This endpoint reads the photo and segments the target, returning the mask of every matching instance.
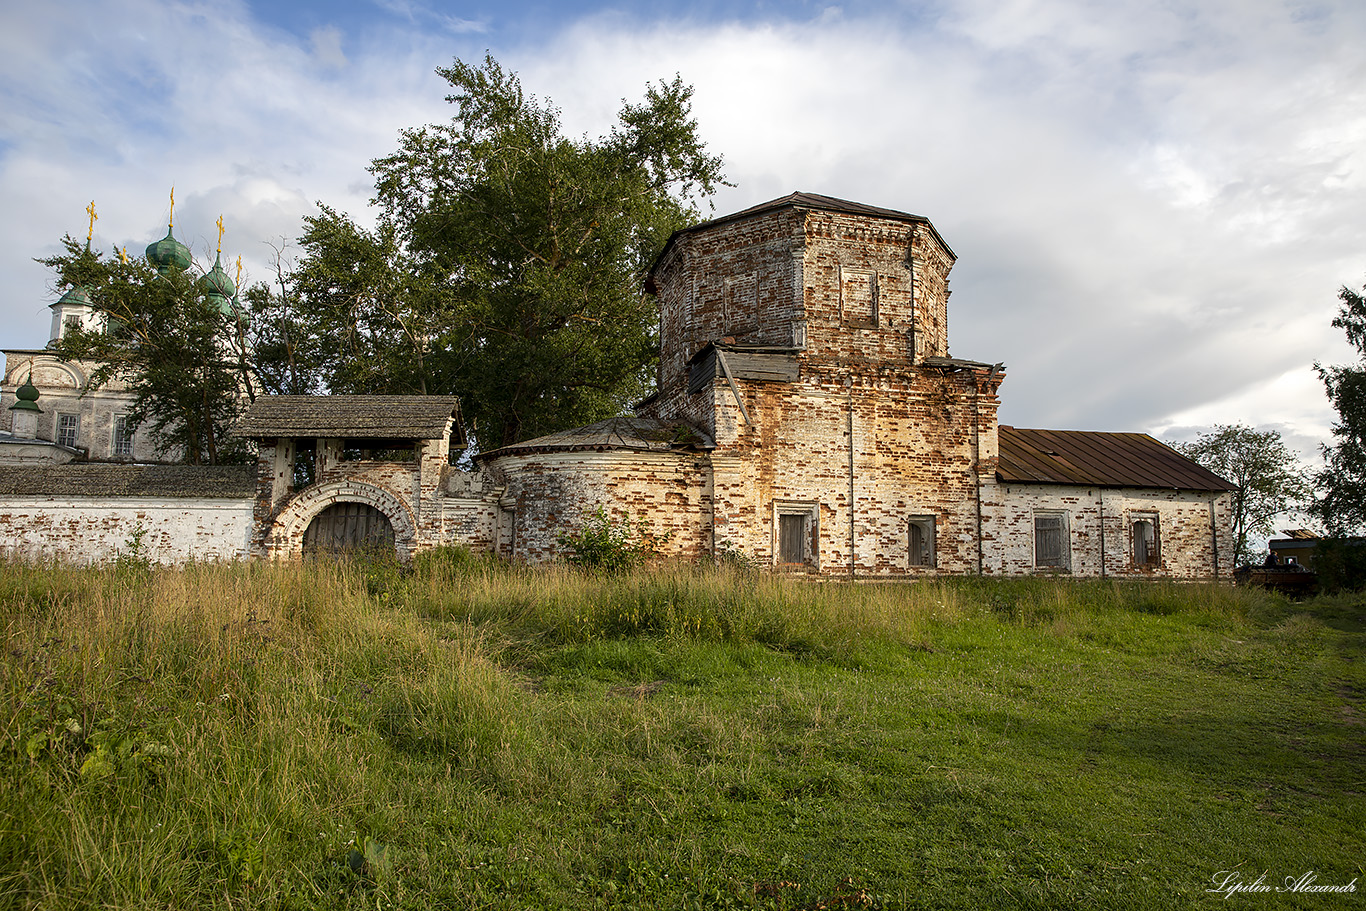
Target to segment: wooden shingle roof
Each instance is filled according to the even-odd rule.
[[[1025,429],[1002,425],[999,429],[999,461],[996,478],[1003,483],[1033,483],[1212,491],[1237,490],[1236,486],[1146,434]]]
[[[336,395],[319,396],[280,395],[259,397],[233,430],[237,436],[253,439],[284,437],[307,437],[410,440],[440,439],[445,436],[448,422],[454,419],[453,444],[461,445],[464,441],[459,415],[459,402],[456,396],[392,396]]]
[[[0,496],[46,498],[173,498],[251,499],[256,493],[256,465],[205,466],[191,465],[153,465],[79,462],[52,466],[0,466]]]

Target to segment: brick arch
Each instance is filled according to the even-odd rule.
[[[311,487],[294,497],[275,519],[266,535],[265,548],[270,557],[291,559],[301,557],[304,533],[314,518],[327,507],[339,502],[354,502],[369,505],[388,517],[394,531],[395,546],[400,558],[411,557],[416,539],[415,524],[407,505],[392,493],[374,485],[355,481],[344,480],[325,483]]]

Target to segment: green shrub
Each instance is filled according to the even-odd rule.
[[[600,505],[578,531],[559,534],[558,542],[570,552],[565,559],[572,565],[609,574],[618,574],[641,566],[659,554],[659,548],[666,539],[653,534],[646,529],[643,522],[633,523],[628,517],[618,521],[608,515]]]

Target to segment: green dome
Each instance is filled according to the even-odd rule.
[[[200,279],[199,284],[202,290],[208,295],[222,308],[222,304],[219,299],[230,301],[236,294],[235,284],[222,268],[221,263],[221,253],[216,258],[212,269]]]
[[[64,293],[61,298],[57,301],[57,305],[73,305],[88,306],[90,302],[86,289],[82,287],[73,287]]]
[[[36,403],[39,396],[39,390],[31,383],[31,370],[25,383],[16,389],[16,402],[9,410],[27,411],[43,413]]]
[[[182,244],[174,238],[172,231],[169,227],[165,238],[150,245],[146,248],[145,255],[148,261],[154,265],[159,271],[165,271],[171,267],[181,271],[188,269],[191,263],[191,254],[189,248]]]

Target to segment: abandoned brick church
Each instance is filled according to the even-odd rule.
[[[832,576],[889,577],[942,574],[1222,577],[1231,570],[1230,484],[1144,434],[1016,429],[996,422],[1003,365],[951,357],[948,342],[948,280],[955,256],[927,218],[812,194],[796,193],[677,232],[656,261],[646,284],[661,308],[658,390],[628,415],[481,453],[470,472],[450,465],[452,445],[462,445],[457,401],[440,397],[268,397],[257,400],[238,430],[260,444],[254,497],[242,506],[240,553],[283,558],[349,539],[389,541],[402,554],[449,543],[533,562],[559,557],[561,533],[579,528],[596,510],[641,522],[660,538],[666,555],[692,559],[734,552],[776,569]],[[308,485],[294,489],[300,459],[309,464]]]
[[[996,423],[1002,366],[948,356],[948,278],[955,256],[926,218],[799,192],[680,232],[671,239],[650,273],[647,289],[659,299],[661,342],[657,391],[628,415],[479,454],[474,472],[454,471],[448,463],[456,403],[446,400],[266,399],[250,412],[241,431],[261,442],[261,474],[252,547],[259,553],[293,557],[327,508],[352,517],[366,505],[402,549],[454,542],[533,562],[558,556],[560,534],[577,528],[597,509],[645,523],[672,556],[693,558],[733,551],[773,567],[828,575],[1017,574],[1043,570],[1085,574],[1213,577],[1229,569],[1229,484],[1144,434],[1019,430]],[[363,439],[402,437],[417,445],[408,467],[343,456],[348,447],[360,453]],[[302,445],[315,451],[316,481],[304,492],[290,489],[291,467]]]

